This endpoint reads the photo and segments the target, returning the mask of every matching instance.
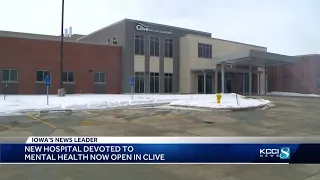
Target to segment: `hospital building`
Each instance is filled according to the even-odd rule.
[[[65,71],[72,72],[73,79],[70,83],[63,82],[68,93],[130,93],[132,89],[130,79],[134,78],[134,85],[133,89],[135,93],[214,93],[218,92],[227,93],[231,92],[248,95],[257,94],[263,94],[274,91],[320,94],[320,54],[292,56],[268,52],[267,47],[214,38],[211,33],[130,19],[125,19],[86,35],[70,34],[71,29],[67,32],[66,43]],[[33,72],[43,68],[57,77],[54,86],[59,86],[59,65],[58,36],[43,36],[29,35],[0,32],[0,69],[17,70],[23,73],[30,63],[23,66],[18,66],[19,62],[23,61],[23,58],[17,58],[17,55],[6,53],[5,57],[1,55],[1,47],[5,45],[3,39],[11,43],[14,49],[14,42],[18,42],[22,39],[33,42],[27,47],[33,49],[33,53],[27,52],[21,47],[20,52],[24,58],[31,56],[37,59],[37,51],[35,46],[42,48],[41,58],[48,56],[45,61],[51,61],[50,65],[46,65],[38,60],[38,66],[32,66]],[[34,83],[42,83],[37,81],[20,82],[17,78],[16,85],[22,83],[27,87],[11,88],[16,93],[25,93],[29,85],[28,93],[39,93],[43,91]],[[9,62],[3,63],[4,58]],[[2,80],[2,84],[7,83]]]

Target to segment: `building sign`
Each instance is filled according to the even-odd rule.
[[[171,36],[172,32],[159,30],[153,29],[148,26],[145,25],[141,23],[138,23],[136,26],[136,30],[140,31],[151,32],[165,34],[170,34]]]

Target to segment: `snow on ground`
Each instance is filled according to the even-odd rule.
[[[288,96],[303,97],[320,97],[320,95],[312,94],[302,94],[298,93],[286,92],[277,92],[276,91],[268,93],[268,95],[284,96]]]
[[[267,104],[270,101],[251,99],[245,99],[245,97],[238,95],[239,99],[239,107],[234,94],[222,94],[222,102],[219,106],[216,102],[216,95],[214,94],[172,95],[150,94],[138,94],[133,96],[133,101],[130,94],[120,94],[116,95],[110,94],[105,94],[101,95],[95,94],[74,94],[72,95],[68,95],[64,97],[59,97],[55,95],[49,95],[49,105],[47,105],[47,100],[46,95],[7,95],[6,100],[0,98],[0,115],[18,114],[22,112],[26,112],[44,110],[58,110],[69,109],[73,110],[94,109],[104,109],[136,105],[156,104],[163,103],[168,103],[169,105],[182,106],[204,107],[213,108],[228,108],[251,107]]]
[[[262,106],[270,104],[271,102],[267,100],[261,99],[253,99],[247,98],[243,96],[233,93],[230,94],[222,94],[222,97],[221,102],[219,105],[216,101],[216,96],[215,94],[211,95],[200,96],[196,96],[196,98],[180,100],[171,102],[170,105],[175,106],[198,107],[207,108],[209,108],[228,109],[228,108],[232,109],[245,108],[249,108]]]

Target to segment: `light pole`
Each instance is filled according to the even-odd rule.
[[[61,52],[60,57],[60,91],[63,91],[59,93],[62,94],[63,97],[65,95],[63,87],[63,49],[64,33],[64,0],[62,0],[62,9],[61,26],[61,35],[60,50],[60,54]]]

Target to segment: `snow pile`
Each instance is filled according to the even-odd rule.
[[[0,99],[0,115],[6,115],[19,114],[23,112],[39,111],[44,110],[61,110],[68,109],[73,110],[96,109],[104,109],[138,105],[148,105],[164,103],[174,106],[191,106],[196,107],[219,108],[237,108],[261,106],[269,103],[269,101],[256,99],[247,99],[243,96],[237,94],[238,100],[238,104],[236,98],[236,94],[222,94],[221,104],[216,103],[216,94],[202,94],[180,95],[176,95],[172,94],[168,95],[154,94],[135,94],[133,97],[129,94],[120,94],[116,95],[106,94],[75,94],[73,95],[68,95],[64,97],[59,97],[55,95],[49,95],[49,105],[47,105],[47,100],[46,95],[7,95],[6,100]]]
[[[320,95],[312,94],[302,94],[298,93],[286,92],[279,92],[276,91],[268,93],[268,95],[282,96],[286,96],[299,97],[320,97]]]
[[[257,107],[261,107],[266,105],[271,104],[271,102],[267,100],[261,99],[252,99],[233,93],[229,94],[221,94],[222,96],[221,103],[219,104],[217,103],[216,98],[216,94],[203,96],[196,96],[196,98],[176,101],[170,103],[170,105],[175,106],[196,107],[208,108],[229,109],[250,108]]]

